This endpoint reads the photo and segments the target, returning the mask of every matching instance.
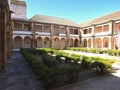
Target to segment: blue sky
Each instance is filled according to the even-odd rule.
[[[28,19],[37,14],[39,14],[51,16],[63,18],[66,18],[78,23],[92,19],[106,14],[120,10],[120,0],[25,0],[27,4],[27,17]]]

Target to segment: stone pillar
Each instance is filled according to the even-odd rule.
[[[81,29],[78,29],[79,38],[78,41],[78,47],[81,47],[82,45],[82,33]]]
[[[42,24],[42,32],[44,32],[44,24]]]
[[[91,47],[94,48],[95,48],[95,25],[93,25],[92,28],[92,41],[91,39],[92,43],[91,41]]]
[[[73,40],[72,46],[73,45],[74,48],[75,37]]]
[[[42,37],[42,48],[44,48],[44,39]]]
[[[80,29],[81,34],[80,39],[81,37],[81,47],[85,46],[84,45],[84,37],[83,39],[84,35],[83,32],[83,28]]]
[[[50,43],[51,48],[54,48],[54,26],[55,25],[51,24],[51,43],[50,41],[51,45]]]
[[[114,42],[113,44],[112,40],[114,33],[114,25],[112,19],[109,23],[109,28],[110,38],[108,39],[110,39],[108,43],[109,43],[109,49],[113,49],[111,48],[114,47]]]
[[[32,27],[30,29],[32,30],[30,30],[32,33],[31,46],[32,48],[36,48],[36,46],[35,42],[36,44],[35,37],[36,36],[34,26],[35,28],[35,23],[30,23],[30,27]]]
[[[11,47],[13,50],[14,46],[14,38],[12,37],[13,35],[12,34],[13,32],[12,31],[14,31],[14,21],[12,21],[11,24],[11,30],[12,28],[11,34]]]
[[[104,48],[103,43],[103,38],[101,38],[101,49],[103,49]]]
[[[24,23],[22,23],[22,30],[24,30]]]
[[[67,39],[66,46],[69,47],[70,47],[70,38],[69,27],[67,25],[66,29],[67,33]]]

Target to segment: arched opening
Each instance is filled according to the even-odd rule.
[[[25,37],[24,40],[24,48],[31,48],[31,41],[30,37]]]
[[[74,47],[78,47],[78,39],[75,39],[74,43]]]
[[[44,40],[44,47],[49,48],[50,46],[50,40],[47,36]]]
[[[62,38],[61,41],[61,49],[64,49],[66,46],[66,42],[65,38]]]
[[[20,36],[16,36],[14,40],[14,47],[15,49],[19,49],[22,48],[22,38]]]
[[[88,39],[88,47],[91,48],[91,39]]]
[[[74,43],[73,45],[74,42],[72,38],[70,38],[70,47],[74,47]]]
[[[87,47],[87,40],[85,38],[84,40],[83,43],[84,41],[83,46],[86,47]]]
[[[59,49],[59,47],[60,43],[59,38],[55,38],[54,41],[54,47],[55,49]]]
[[[103,40],[103,48],[108,48],[108,38],[105,37]]]
[[[41,37],[37,37],[36,41],[37,47],[38,48],[42,48],[42,38]]]
[[[102,46],[102,42],[100,38],[97,38],[95,44],[96,48],[101,48]]]

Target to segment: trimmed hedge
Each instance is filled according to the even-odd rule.
[[[93,53],[97,53],[102,54],[107,53],[108,55],[115,56],[120,56],[120,50],[113,50],[111,49],[105,50],[93,48],[80,48],[76,47],[78,48],[73,48],[67,47],[67,50],[79,51],[84,52]]]
[[[68,53],[64,56],[63,54],[65,53],[57,50],[54,52],[58,52],[54,55],[58,55],[56,56],[57,58],[64,57],[65,57],[65,61],[68,63],[73,61],[74,63],[78,64],[79,61],[80,63],[79,64],[81,65],[81,69],[85,69],[94,68],[100,73],[104,73],[109,71],[112,67],[112,63],[114,63],[114,60],[110,60],[97,57],[91,57],[80,55],[74,54],[68,55]],[[92,50],[97,52],[97,50],[94,49]],[[75,48],[76,51],[78,48]],[[106,51],[102,51],[100,52],[104,52]],[[70,47],[69,49],[71,49]],[[52,52],[52,49],[51,50]]]
[[[78,73],[81,68],[81,70],[88,69],[94,69],[100,74],[108,72],[111,68],[112,67],[112,63],[114,63],[114,60],[109,60],[97,57],[91,57],[80,55],[73,54],[69,55],[68,53],[62,52],[58,50],[46,48],[42,48],[44,49],[34,50],[26,49],[22,49],[20,50],[22,54],[35,74],[45,88],[57,86],[63,85],[76,81],[78,78]],[[70,65],[70,67],[64,68],[59,68],[57,67],[59,64],[57,59],[60,59],[61,57],[65,57],[65,61],[68,63],[72,63],[75,65]],[[43,58],[43,60],[39,60],[33,55],[40,53]],[[51,53],[51,52],[57,56],[54,58],[53,57],[48,55],[47,53]],[[80,65],[80,69],[77,67],[75,66]],[[81,63],[78,63],[79,62]]]

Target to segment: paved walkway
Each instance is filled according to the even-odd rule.
[[[29,66],[25,63],[24,59],[20,53],[21,52],[13,52],[10,59],[7,61],[6,70],[5,72],[1,74],[0,72],[0,90],[44,90],[41,85],[40,83],[36,78],[28,67]]]
[[[59,88],[51,89],[52,90],[120,90],[120,66],[115,63],[114,65],[113,63],[113,67],[117,70],[109,75],[104,76],[100,76],[96,77],[86,80],[71,84],[72,85],[67,85]],[[65,52],[68,52],[72,54],[73,53],[82,55],[93,56],[98,56],[100,57],[107,58],[111,59],[120,60],[120,57],[108,56],[110,55],[104,54],[103,55],[88,53],[81,52],[71,51],[65,50]]]

